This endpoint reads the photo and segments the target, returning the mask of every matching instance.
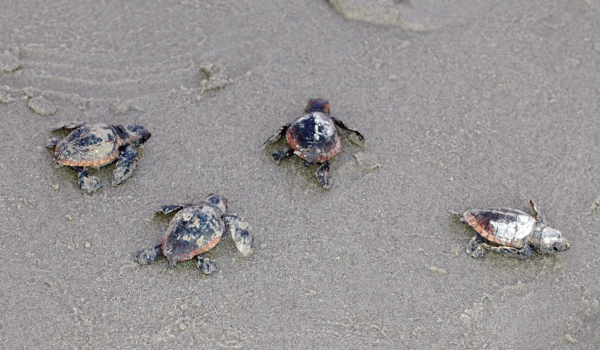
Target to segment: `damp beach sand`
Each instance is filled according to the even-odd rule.
[[[600,347],[600,140],[600,70],[600,1],[511,1],[506,2],[413,0],[175,1],[43,2],[6,0],[0,12],[0,206],[0,348],[91,349],[237,348],[254,349],[596,349]],[[165,258],[144,267],[133,259],[138,250],[159,243],[171,217],[154,214],[162,205],[196,203],[211,192],[228,197],[228,211],[249,222],[259,246],[249,258],[242,258],[228,236],[206,255],[220,270],[206,277],[191,260],[170,268]],[[109,184],[114,165],[90,171],[104,186],[91,196],[78,188],[74,170],[54,167],[52,153],[43,147],[53,126],[74,121],[147,126],[153,136],[138,149],[140,156],[134,175],[116,188]],[[482,259],[473,259],[464,252],[473,232],[447,212],[501,206],[527,211],[530,197],[542,208],[549,225],[561,231],[571,244],[570,251],[520,261],[490,252]],[[367,144],[364,149],[344,138],[341,152],[330,161],[333,188],[324,190],[313,176],[317,166],[305,168],[298,156],[273,164],[270,154],[284,143],[262,149],[262,143],[280,127],[300,116],[309,98],[324,98],[330,101],[331,114],[364,134]]]

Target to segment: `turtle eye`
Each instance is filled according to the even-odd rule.
[[[218,204],[220,201],[218,197],[211,197],[210,200],[211,203],[214,204]]]

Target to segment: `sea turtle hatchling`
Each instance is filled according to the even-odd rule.
[[[54,156],[57,166],[69,166],[77,171],[79,188],[91,193],[101,188],[100,180],[94,176],[89,176],[86,167],[100,168],[118,159],[113,175],[112,185],[115,186],[120,184],[130,177],[137,165],[138,155],[136,148],[150,138],[151,132],[141,125],[110,125],[101,123],[95,124],[82,123],[56,126],[52,131],[58,131],[62,129],[73,130],[66,138],[55,137],[47,141],[46,147],[54,149]]]
[[[229,231],[237,248],[245,258],[253,253],[253,238],[248,231],[250,225],[233,215],[225,215],[227,208],[227,199],[220,195],[210,194],[201,204],[170,205],[164,206],[159,212],[166,214],[180,210],[172,219],[163,238],[162,243],[154,247],[141,250],[136,255],[137,261],[142,264],[154,263],[161,254],[167,258],[172,268],[177,262],[189,260],[197,256],[197,266],[206,274],[210,274],[217,270],[215,264],[204,258],[201,254],[213,248],[220,240],[225,230]]]
[[[486,249],[510,255],[522,259],[533,257],[533,251],[548,254],[568,250],[570,245],[560,232],[546,225],[539,212],[534,202],[530,199],[530,203],[535,213],[535,218],[524,212],[517,210],[506,208],[476,209],[468,210],[462,214],[451,211],[451,213],[460,216],[460,222],[467,222],[477,233],[468,244],[466,251],[471,257],[482,258]]]
[[[316,163],[321,165],[316,172],[317,181],[325,188],[329,189],[332,185],[329,175],[329,159],[338,154],[342,146],[338,128],[342,128],[356,135],[356,140],[350,140],[364,147],[365,143],[363,135],[359,132],[348,127],[340,120],[329,115],[329,102],[322,99],[311,99],[307,104],[304,115],[289,124],[284,125],[277,133],[264,142],[263,148],[270,144],[277,142],[284,134],[291,149],[278,151],[272,155],[274,161],[278,164],[282,160],[294,154],[304,159],[306,167]]]

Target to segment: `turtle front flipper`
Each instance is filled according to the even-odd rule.
[[[462,223],[466,223],[467,222],[463,215],[463,214],[457,212],[452,210],[448,210],[449,213],[454,216],[459,217],[458,220],[458,222]]]
[[[358,131],[354,129],[347,127],[342,121],[335,117],[332,117],[332,119],[337,126],[350,132],[356,136],[352,138],[348,137],[352,142],[356,144],[364,147],[366,144],[366,142],[363,135]]]
[[[163,206],[160,210],[156,211],[166,215],[192,205],[193,204],[186,204],[182,205],[167,205]]]
[[[130,177],[132,176],[133,172],[137,166],[138,154],[134,147],[128,145],[121,151],[120,156],[113,174],[112,186],[116,186],[120,184]]]
[[[540,213],[538,208],[534,201],[530,197],[529,202],[535,214],[535,219],[543,223],[545,223],[545,221],[541,214]]]
[[[212,262],[211,262],[209,258],[206,258],[201,255],[200,254],[197,258],[197,265],[198,267],[204,274],[209,275],[217,271],[218,270],[216,265]]]
[[[484,244],[485,240],[481,235],[477,234],[473,236],[468,245],[466,250],[467,254],[474,258],[481,258],[484,256],[485,252]]]
[[[290,149],[286,150],[281,150],[275,153],[273,153],[272,157],[274,162],[277,164],[279,164],[281,160],[282,160],[289,157],[294,154],[294,153],[293,149]]]
[[[160,244],[156,246],[151,248],[147,248],[142,250],[137,253],[135,257],[137,261],[141,264],[146,265],[144,264],[154,263],[162,253],[161,246]]]
[[[287,124],[283,126],[282,126],[278,132],[270,137],[270,138],[263,143],[263,147],[264,149],[267,145],[275,143],[286,133],[288,128],[290,125],[291,124]]]
[[[55,126],[50,129],[54,132],[63,129],[69,130],[76,129],[86,124],[87,123],[83,123],[71,122],[72,123],[64,124],[60,124]]]
[[[491,246],[485,243],[481,244],[484,248],[513,257],[517,258],[521,260],[525,260],[533,257],[533,249],[529,245],[525,245],[524,247],[520,249],[512,247],[504,246]]]
[[[226,224],[229,232],[238,250],[245,258],[253,253],[253,236],[249,233],[250,225],[238,217],[234,215],[228,215],[223,217],[223,220]]]
[[[56,146],[63,138],[59,137],[55,137],[48,139],[45,145],[46,148],[55,148]]]
[[[317,169],[316,174],[316,176],[318,181],[324,188],[329,189],[332,185],[329,174],[330,167],[328,161],[326,161]]]
[[[102,186],[99,179],[95,176],[90,176],[85,168],[79,167],[73,167],[73,169],[77,171],[78,179],[78,184],[81,189],[89,193],[92,193],[100,189]]]

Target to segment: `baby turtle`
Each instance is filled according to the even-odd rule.
[[[141,250],[135,255],[138,262],[142,264],[154,263],[161,254],[167,258],[173,268],[177,262],[189,260],[197,256],[197,266],[206,274],[211,274],[217,270],[215,264],[204,258],[201,254],[213,248],[220,240],[225,230],[229,231],[238,250],[246,257],[252,254],[253,237],[248,232],[250,225],[233,215],[225,215],[227,208],[227,199],[220,195],[211,194],[200,204],[171,205],[163,206],[159,212],[166,214],[180,210],[172,219],[163,238],[162,243],[154,247]]]
[[[535,213],[535,218],[524,212],[517,210],[506,208],[476,209],[467,211],[463,214],[450,212],[461,217],[459,221],[467,223],[478,232],[469,242],[466,252],[474,258],[479,258],[483,257],[485,249],[488,249],[522,259],[532,258],[534,251],[547,254],[568,250],[570,245],[560,232],[546,225],[534,202],[530,198],[529,202]]]
[[[63,129],[74,130],[65,138],[56,137],[48,140],[46,147],[55,149],[54,156],[57,166],[69,166],[76,170],[78,175],[78,184],[81,189],[91,193],[101,188],[100,180],[94,176],[89,176],[86,167],[100,168],[118,159],[113,175],[112,185],[115,186],[120,184],[130,177],[137,165],[138,155],[136,148],[150,138],[151,134],[145,127],[135,124],[126,126],[118,125],[78,123],[80,124],[59,125],[51,130],[56,131]]]
[[[305,166],[309,166],[316,163],[321,165],[316,172],[318,182],[324,187],[328,189],[332,186],[329,175],[330,166],[328,160],[340,152],[342,146],[338,128],[342,128],[356,135],[357,140],[350,140],[364,147],[365,143],[363,135],[359,132],[348,127],[340,120],[329,115],[329,102],[322,99],[311,99],[307,104],[304,115],[300,117],[290,124],[284,125],[276,134],[272,136],[264,143],[263,148],[270,144],[277,142],[285,134],[288,143],[292,148],[287,150],[282,150],[272,155],[274,161],[278,164],[282,160],[294,154],[305,160]]]

